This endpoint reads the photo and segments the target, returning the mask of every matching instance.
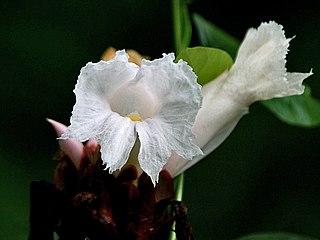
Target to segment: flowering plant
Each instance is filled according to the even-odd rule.
[[[32,188],[35,193],[38,188],[49,188],[60,204],[55,207],[64,209],[55,215],[55,220],[49,227],[48,232],[55,231],[61,239],[103,238],[118,239],[194,239],[187,217],[187,209],[181,201],[181,196],[174,196],[181,190],[181,184],[174,189],[173,179],[205,157],[220,145],[229,135],[254,102],[304,94],[303,80],[313,73],[287,72],[285,64],[290,40],[286,38],[282,26],[274,21],[263,23],[256,29],[249,29],[238,50],[234,63],[227,51],[218,48],[200,47],[188,48],[188,19],[185,13],[174,17],[187,23],[176,37],[176,58],[174,53],[164,54],[161,59],[148,60],[136,53],[124,50],[115,51],[109,49],[98,63],[89,63],[81,69],[75,88],[76,101],[68,127],[54,120],[48,119],[56,131],[61,149],[57,157],[59,164],[56,170],[54,185],[36,184]],[[282,109],[277,102],[269,102],[265,105],[286,121],[302,125],[306,123],[282,113]],[[183,1],[173,1],[180,2],[179,9],[186,13],[187,8]],[[31,239],[38,234],[32,227],[30,235]],[[319,122],[319,118],[307,124],[316,126]],[[306,101],[312,99],[310,95],[302,95]]]

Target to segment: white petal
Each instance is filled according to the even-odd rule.
[[[293,90],[292,91],[293,95],[299,95],[303,93],[304,91],[304,87],[302,84],[303,80],[308,77],[312,75],[312,70],[308,73],[297,73],[299,72],[292,73],[288,72],[287,74],[287,78],[289,83],[289,88]]]
[[[161,107],[156,117],[161,121],[165,123],[169,129],[168,134],[170,138],[175,139],[175,143],[172,144],[172,150],[187,159],[191,159],[196,155],[202,154],[201,153],[200,149],[191,142],[195,136],[192,132],[192,127],[195,121],[196,116],[202,104],[201,86],[197,82],[197,77],[190,66],[185,62],[181,60],[177,63],[173,63],[174,56],[173,54],[165,55],[162,59],[158,59],[152,62],[148,61],[142,61],[141,71],[137,76],[137,80],[140,76],[139,82],[145,85],[153,95],[157,96],[160,102]]]
[[[156,96],[159,101],[167,103],[174,102],[185,102],[185,105],[191,104],[197,109],[194,111],[197,111],[201,105],[202,98],[201,93],[201,86],[197,82],[197,77],[190,66],[189,67],[185,61],[181,60],[177,63],[173,62],[174,58],[174,54],[172,53],[170,54],[163,54],[163,58],[154,60],[155,61],[142,60],[141,68],[134,80],[144,85],[144,86],[152,95]]]
[[[104,163],[111,173],[116,170],[121,169],[128,159],[131,151],[136,140],[136,135],[134,127],[135,123],[128,118],[122,117],[116,114],[110,114],[110,116],[105,119],[103,132],[97,136],[97,141],[101,146],[101,157]]]
[[[113,94],[124,84],[132,80],[135,76],[139,68],[134,63],[128,63],[128,57],[124,51],[118,51],[114,59],[107,61],[101,61],[97,63],[88,63],[81,71],[74,91],[76,95],[76,102],[72,112],[72,116],[70,120],[71,124],[59,139],[73,138],[81,142],[91,139],[96,140],[97,143],[101,145],[101,152],[103,161],[106,166],[111,172],[122,167],[127,160],[130,152],[135,142],[136,136],[134,129],[134,123],[127,118],[122,117],[117,113],[113,112],[109,105],[109,101]]]
[[[196,108],[191,105],[187,106],[183,106],[183,102],[176,102],[178,103],[165,104],[161,112],[158,117],[162,122],[166,123],[166,129],[167,138],[171,138],[171,149],[179,155],[186,159],[190,160],[195,156],[203,154],[199,147],[195,145],[192,141],[195,137],[195,135],[192,130],[192,127],[195,121],[195,117],[197,113]]]
[[[82,68],[74,91],[77,98],[77,94],[81,94],[81,98],[86,97],[90,100],[108,101],[112,95],[123,83],[131,81],[135,76],[139,68],[137,65],[128,62],[128,57],[124,51],[117,51],[116,56],[114,59],[107,61],[102,60],[97,63],[89,63],[83,68]],[[91,98],[96,97],[93,99]]]
[[[223,74],[215,80],[205,85],[202,90],[203,94],[203,104],[196,118],[195,124],[192,129],[196,137],[193,142],[202,149],[204,155],[196,156],[192,161],[188,161],[176,155],[171,156],[165,168],[170,172],[173,177],[178,175],[195,164],[214,150],[228,137],[239,121],[244,115],[248,113],[248,107],[235,101],[227,94],[220,89],[227,75]]]
[[[147,91],[157,98],[160,106],[157,114],[141,123],[137,123],[137,130],[141,144],[139,160],[142,169],[152,178],[153,182],[157,182],[159,173],[162,168],[172,153],[174,152],[186,159],[191,159],[195,156],[203,154],[199,147],[192,143],[194,136],[192,132],[192,127],[202,102],[201,87],[197,83],[197,78],[190,67],[183,60],[173,64],[174,54],[164,55],[164,58],[153,61],[142,61],[141,69],[134,80],[145,87]]]
[[[136,128],[141,144],[140,151],[138,157],[139,163],[142,170],[148,174],[151,178],[154,184],[158,181],[159,172],[163,169],[163,167],[167,162],[170,156],[174,153],[176,153],[188,159],[191,157],[201,155],[202,151],[196,146],[189,141],[183,142],[183,136],[177,135],[171,131],[170,125],[164,122],[160,119],[148,119],[145,121],[137,123]]]
[[[170,156],[172,152],[170,140],[167,135],[166,128],[165,124],[159,120],[153,119],[152,120],[148,119],[148,120],[141,122],[136,123],[136,129],[141,145],[138,157],[139,162],[141,169],[149,175],[151,179],[154,184],[158,181],[159,174],[165,164]]]
[[[97,143],[101,145],[100,151],[103,162],[109,170],[111,172],[120,169],[125,164],[128,159],[131,150],[135,142],[136,138],[134,127],[134,123],[128,118],[121,117],[119,114],[110,111],[109,113],[105,113],[97,118],[99,119],[92,118],[92,122],[86,122],[82,123],[80,118],[73,122],[73,123],[62,136],[64,138],[68,137],[78,139],[85,139],[84,135],[85,136],[90,136],[90,139],[94,139]]]
[[[74,107],[73,114],[71,118],[71,125],[67,129],[61,136],[59,139],[65,139],[72,138],[82,142],[86,141],[92,138],[97,140],[97,136],[103,132],[103,124],[108,115],[112,113],[111,111],[102,107],[98,103],[92,106],[88,104],[82,103],[81,105],[79,100]]]
[[[109,103],[109,98],[118,90],[120,86],[134,78],[139,68],[134,63],[128,63],[128,57],[124,51],[118,51],[115,58],[109,61],[101,61],[97,63],[89,63],[83,68],[82,68],[74,91],[76,96],[76,102],[72,112],[72,116],[70,120],[71,124],[67,131],[62,135],[61,139],[70,138],[74,138],[82,142],[94,137],[101,132],[101,125],[105,118],[109,115],[111,111]]]
[[[292,78],[288,78],[285,65],[287,63],[285,58],[288,50],[290,40],[285,37],[284,32],[281,25],[271,21],[268,23],[262,23],[258,29],[249,29],[245,38],[239,49],[235,63],[230,70],[229,75],[223,88],[225,92],[229,92],[231,96],[235,96],[241,101],[247,105],[249,105],[255,101],[264,100],[279,97],[289,96],[303,93],[304,88],[302,85],[302,81],[312,74],[310,73],[296,75],[292,84]]]
[[[254,55],[256,60],[262,60],[266,57],[272,57],[274,60],[281,61],[282,65],[286,64],[285,57],[287,53],[290,39],[286,39],[283,29],[283,26],[274,22],[273,20],[268,23],[262,23],[257,29],[251,28],[248,30],[246,35],[239,48],[237,56],[237,60],[239,60],[244,66],[246,61],[253,60],[252,58]]]

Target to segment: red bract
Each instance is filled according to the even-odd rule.
[[[131,165],[126,166],[115,176],[105,171],[101,161],[99,147],[95,148],[84,146],[84,156],[81,160],[79,171],[75,168],[69,157],[63,151],[57,154],[58,165],[55,172],[54,184],[43,182],[33,182],[31,188],[31,226],[30,239],[52,239],[53,232],[57,233],[61,240],[68,239],[82,240],[87,238],[91,240],[109,239],[122,240],[139,239],[143,240],[156,239],[168,239],[174,220],[176,223],[177,239],[192,239],[191,229],[187,221],[186,209],[182,203],[174,200],[173,179],[166,170],[160,172],[159,182],[155,188],[150,178],[145,172],[139,176],[135,167]],[[48,193],[43,195],[43,190]]]

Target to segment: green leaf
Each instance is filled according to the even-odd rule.
[[[256,233],[247,235],[237,239],[238,240],[316,240],[316,239],[308,237],[309,236],[304,236],[291,233],[281,232],[272,232],[268,233]]]
[[[236,55],[238,49],[240,45],[240,41],[212,23],[201,16],[195,13],[192,16],[193,21],[198,34],[198,37],[201,45],[209,47],[212,47],[222,49],[228,52],[233,58],[234,59]]]
[[[226,52],[220,49],[205,47],[194,47],[192,48],[187,48],[180,53],[177,57],[176,61],[180,59],[187,61],[190,66],[191,66],[198,77],[198,83],[203,85],[209,82],[231,67],[233,63],[231,56]]]
[[[181,50],[182,50],[188,47],[190,43],[192,35],[192,27],[188,9],[187,2],[184,0],[172,0],[173,25],[174,39],[175,50],[177,54],[179,54]]]
[[[297,96],[292,96],[290,97],[273,99],[261,102],[266,107],[281,120],[286,123],[289,124],[302,127],[315,127],[320,126],[320,101],[312,97],[310,87],[306,86],[304,94]]]

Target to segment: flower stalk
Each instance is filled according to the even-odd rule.
[[[189,46],[191,40],[192,30],[192,26],[190,20],[188,8],[187,4],[185,0],[172,0],[172,5],[173,27],[173,33],[174,41],[175,53],[178,55],[181,51]]]

